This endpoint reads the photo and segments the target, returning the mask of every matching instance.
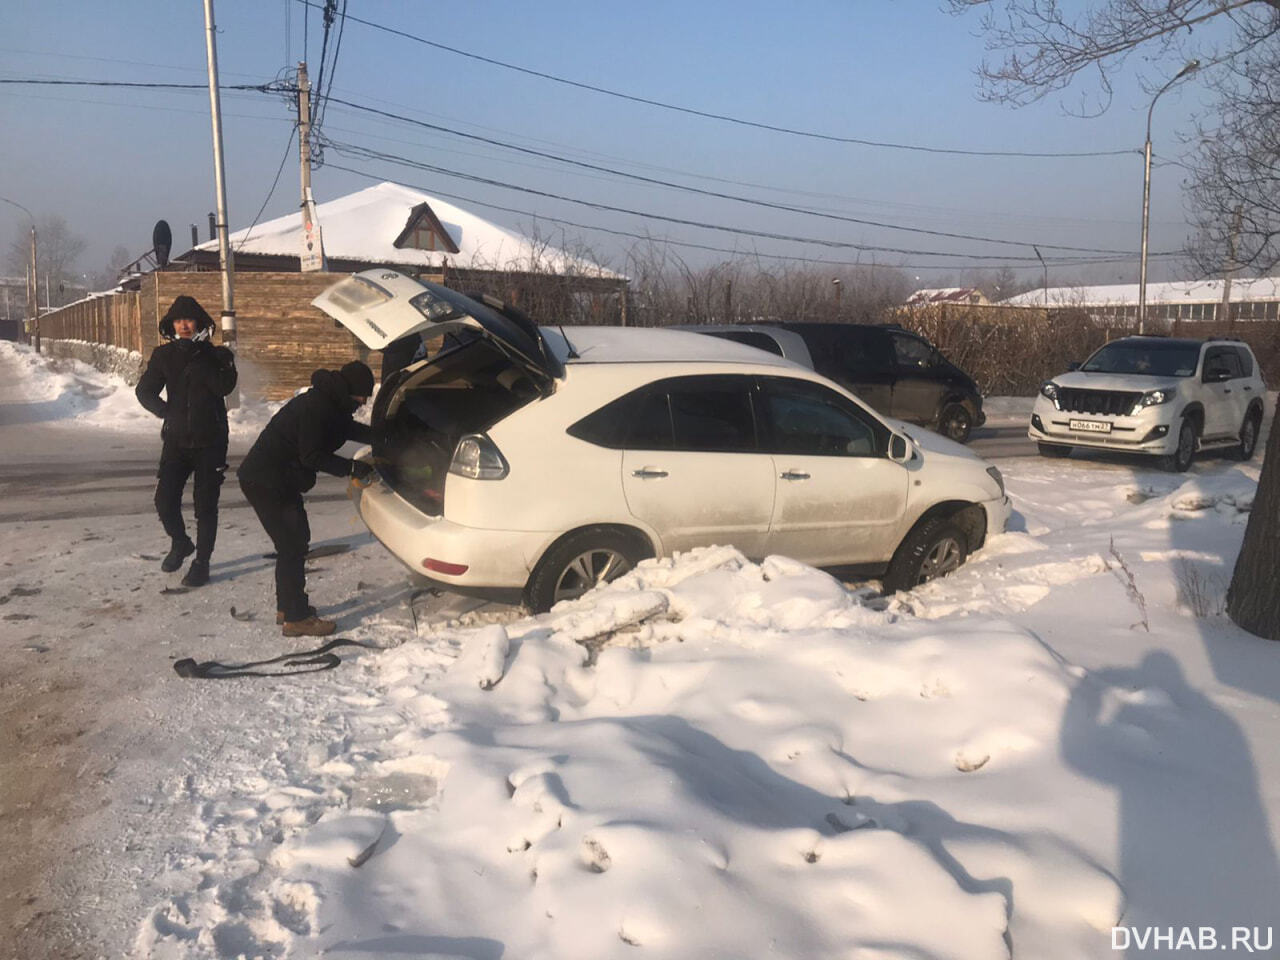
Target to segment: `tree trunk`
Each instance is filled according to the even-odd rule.
[[[1273,422],[1256,495],[1227,596],[1227,614],[1238,626],[1260,637],[1280,641],[1280,424]]]

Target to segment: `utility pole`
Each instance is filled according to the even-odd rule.
[[[234,259],[229,243],[224,161],[216,44],[216,30],[212,0],[204,0],[207,61],[208,67],[218,223],[217,224],[222,280],[222,301],[221,324],[223,343],[233,351],[236,347],[236,317],[234,305]],[[227,397],[228,408],[239,406],[238,389]]]
[[[33,318],[33,338],[35,351],[39,354],[41,347],[40,330],[39,283],[38,279],[37,240],[37,231],[33,220],[31,228],[31,289],[33,310],[31,314]]]
[[[302,272],[320,272],[326,269],[324,257],[322,235],[317,217],[311,183],[311,131],[310,114],[311,110],[310,89],[306,63],[302,61],[298,65],[298,98],[297,102],[300,152],[301,208],[303,234],[300,254],[300,268]]]

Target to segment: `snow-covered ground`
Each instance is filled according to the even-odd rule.
[[[271,628],[270,574],[253,516],[227,500],[213,584],[190,594],[158,597],[158,527],[142,506],[133,518],[0,526],[7,556],[22,565],[3,569],[7,639],[70,658],[102,655],[129,634],[152,648],[127,668],[152,677],[145,697],[164,735],[138,741],[156,755],[128,758],[83,786],[115,797],[122,838],[96,909],[116,919],[138,904],[126,952],[135,957],[802,958],[1062,958],[1162,955],[1212,936],[1228,955],[1275,955],[1280,913],[1280,647],[1238,631],[1220,612],[1260,466],[1202,457],[1185,476],[1157,472],[1141,460],[1001,460],[1016,510],[1012,524],[951,578],[891,599],[778,556],[756,564],[725,547],[644,564],[615,584],[535,619],[514,608],[412,594],[396,567],[335,497],[310,507],[317,540],[350,544],[351,553],[317,562],[310,585],[321,610],[339,616],[342,634],[385,649],[347,654],[336,671],[281,679],[186,681],[167,671],[174,656],[245,659],[301,648]],[[35,403],[56,402],[84,428],[157,430],[111,392],[85,411],[78,392],[116,387],[80,371],[54,388],[42,361],[6,346],[2,361],[22,360]],[[88,597],[110,629],[83,636]]]

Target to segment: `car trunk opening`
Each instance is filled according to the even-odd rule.
[[[467,435],[482,432],[540,395],[539,384],[505,353],[487,339],[474,339],[397,372],[384,384],[372,413],[374,462],[383,478],[398,494],[431,517],[443,514],[446,479],[458,440]]]

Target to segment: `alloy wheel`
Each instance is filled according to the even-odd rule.
[[[917,584],[922,584],[949,574],[961,565],[964,556],[963,549],[957,540],[951,537],[944,537],[935,543],[921,562]]]
[[[583,552],[568,563],[557,578],[553,592],[554,602],[577,598],[599,585],[613,580],[625,573],[632,567],[630,561],[620,553],[608,548],[598,548]]]

